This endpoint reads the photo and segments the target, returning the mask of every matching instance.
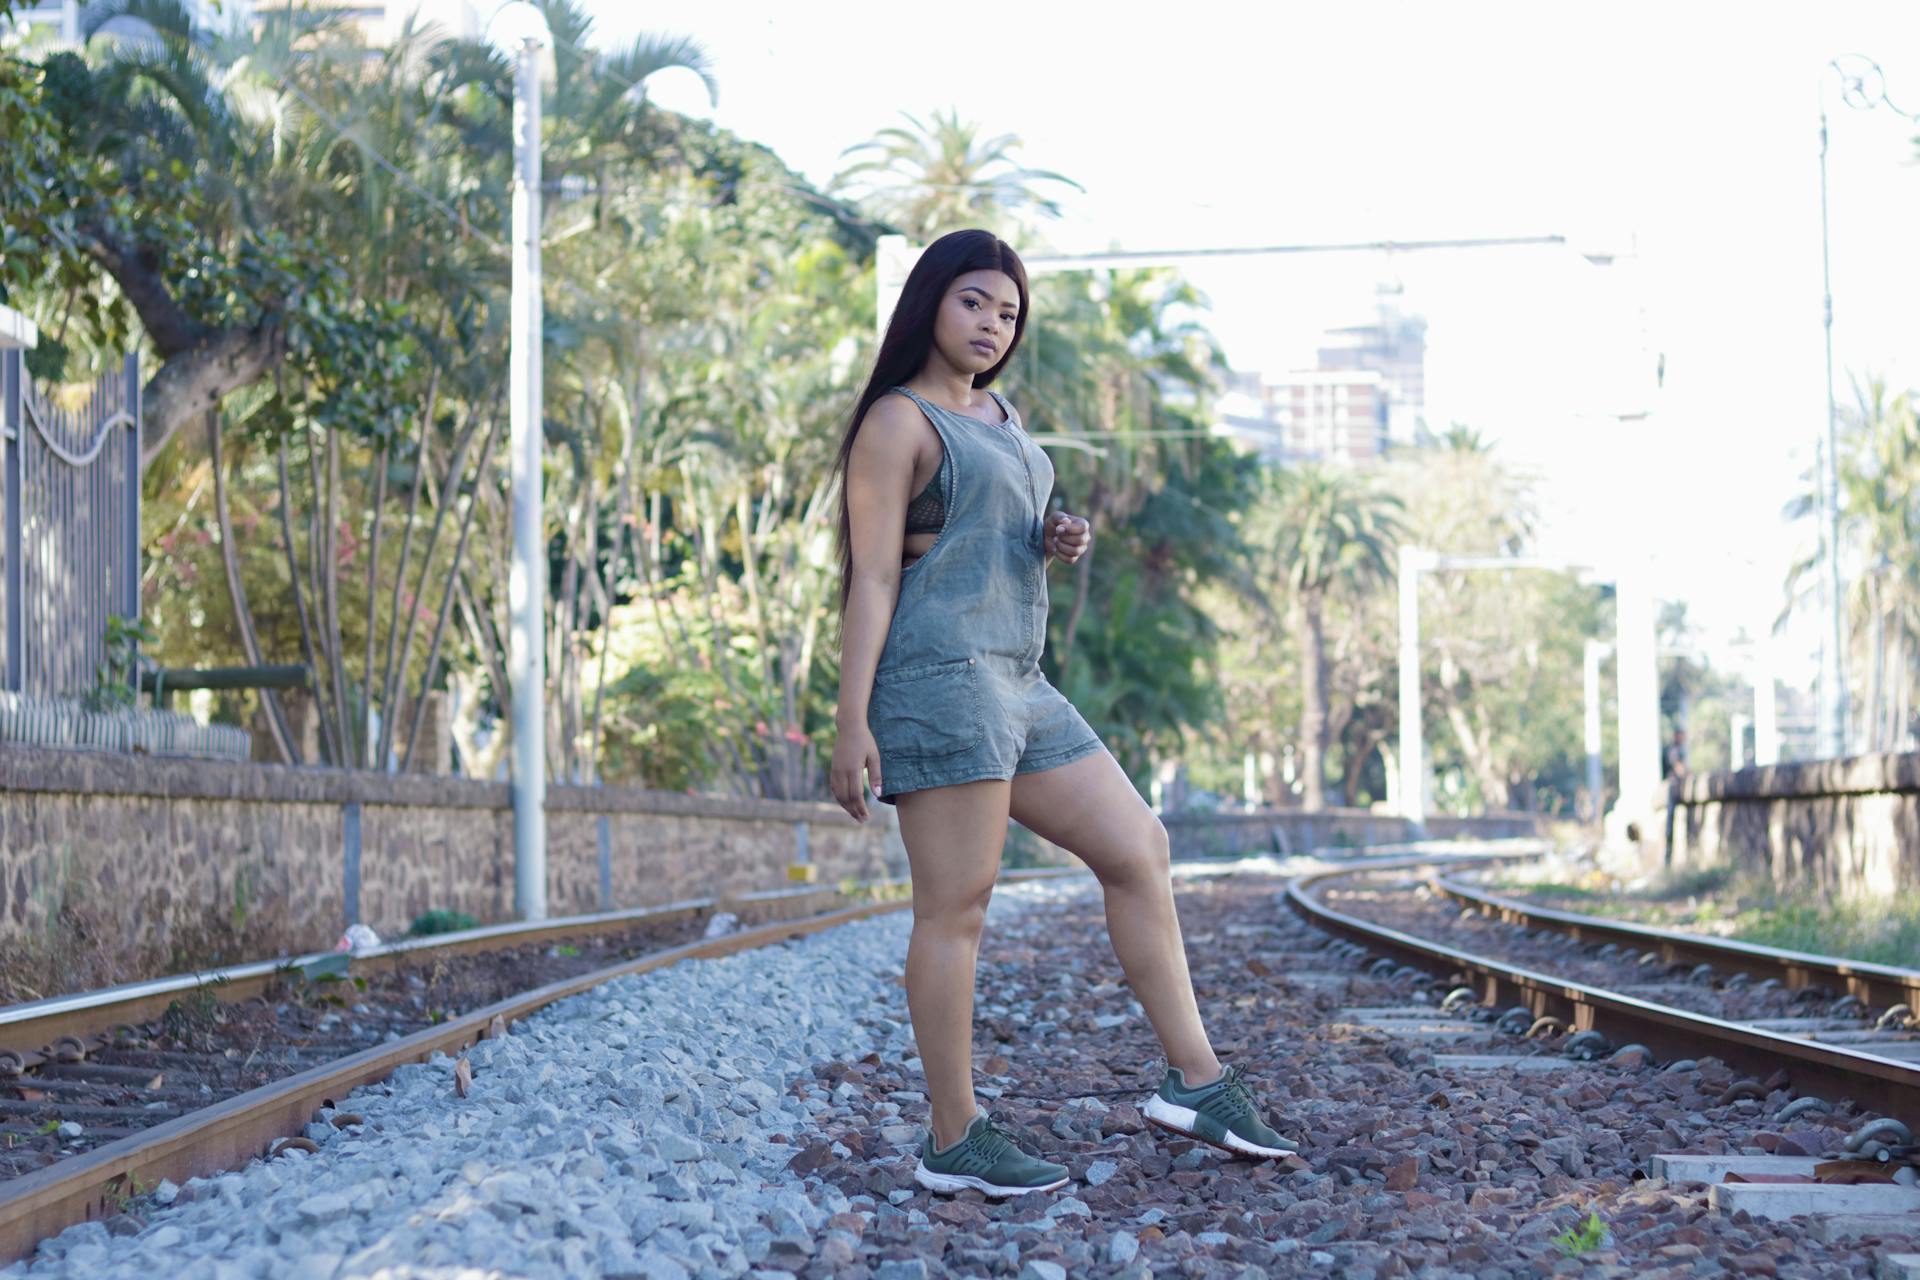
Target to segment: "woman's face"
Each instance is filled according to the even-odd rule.
[[[951,282],[935,317],[934,342],[941,355],[958,371],[976,375],[990,369],[1001,360],[1013,340],[1019,309],[1019,293],[1013,278],[998,270],[982,269],[959,275]]]

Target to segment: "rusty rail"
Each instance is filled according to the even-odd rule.
[[[1434,876],[1429,883],[1436,892],[1477,909],[1482,914],[1529,927],[1547,927],[1581,941],[1612,943],[1658,954],[1666,964],[1708,964],[1721,973],[1745,972],[1757,980],[1771,977],[1790,987],[1826,987],[1836,996],[1852,994],[1868,1005],[1884,1008],[1903,1003],[1920,1011],[1920,970],[1792,951],[1654,926],[1595,917],[1541,906],[1498,895],[1449,876]]]
[[[1287,887],[1288,904],[1320,927],[1397,960],[1475,990],[1484,1004],[1496,1007],[1521,1004],[1537,1016],[1556,1016],[1572,1031],[1596,1030],[1614,1044],[1641,1043],[1664,1060],[1713,1054],[1747,1074],[1763,1078],[1784,1067],[1796,1092],[1838,1101],[1844,1099],[1913,1124],[1920,1121],[1920,1066],[1877,1056],[1843,1046],[1800,1039],[1662,1005],[1445,946],[1333,909],[1314,892],[1323,882],[1368,871],[1412,870],[1425,864],[1411,858],[1395,866],[1337,870],[1298,877]]]

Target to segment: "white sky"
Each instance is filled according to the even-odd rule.
[[[1737,628],[1764,634],[1781,605],[1784,570],[1802,537],[1779,519],[1825,420],[1817,134],[1823,68],[1831,56],[1858,51],[1880,62],[1894,103],[1920,111],[1920,6],[1911,3],[1275,4],[1189,0],[1178,5],[1029,3],[1015,9],[869,3],[803,6],[777,0],[719,0],[677,11],[590,0],[605,45],[647,29],[694,36],[709,50],[721,95],[712,111],[691,76],[665,73],[649,85],[655,102],[714,118],[822,184],[843,164],[839,153],[883,127],[952,107],[990,134],[1019,134],[1022,162],[1079,180],[1047,238],[1061,251],[1558,234],[1580,247],[1639,248],[1638,258],[1603,270],[1560,248],[1246,259],[1185,269],[1214,302],[1210,323],[1236,367],[1276,371],[1309,363],[1319,330],[1365,317],[1378,281],[1402,282],[1405,306],[1428,318],[1428,422],[1465,421],[1498,441],[1505,457],[1538,473],[1549,552],[1597,563],[1648,553],[1660,594],[1686,600],[1714,648]],[[1920,384],[1920,175],[1912,125],[1887,109],[1849,110],[1828,72],[1836,388],[1845,404],[1849,372],[1881,372],[1896,389]],[[1645,422],[1621,424],[1606,414],[1637,398],[1617,375],[1643,341],[1666,355],[1666,382]],[[1797,673],[1811,665],[1814,628],[1795,629],[1780,656]]]

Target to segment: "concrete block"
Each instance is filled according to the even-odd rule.
[[[1407,1019],[1359,1020],[1338,1019],[1334,1025],[1344,1025],[1401,1039],[1420,1040],[1455,1040],[1467,1038],[1485,1038],[1489,1029],[1468,1024],[1442,1022],[1427,1024],[1417,1023]]]
[[[1545,1055],[1531,1057],[1506,1054],[1435,1054],[1433,1060],[1435,1067],[1465,1070],[1499,1070],[1506,1069],[1529,1073],[1550,1073],[1588,1064],[1564,1057]]]
[[[1721,1183],[1730,1171],[1746,1175],[1812,1175],[1818,1165],[1825,1162],[1823,1158],[1731,1155],[1657,1154],[1649,1157],[1648,1176],[1665,1178],[1671,1183]],[[1920,1182],[1920,1173],[1910,1168],[1902,1168],[1895,1173],[1895,1178],[1907,1186]]]
[[[1316,971],[1287,971],[1280,975],[1287,984],[1332,991],[1342,991],[1355,975],[1347,973]]]
[[[1895,1185],[1735,1184],[1722,1182],[1709,1186],[1709,1206],[1727,1215],[1743,1209],[1756,1218],[1781,1219],[1820,1214],[1920,1214],[1920,1188]]]
[[[1912,1214],[1837,1214],[1816,1218],[1812,1225],[1812,1234],[1825,1243],[1841,1243],[1868,1238],[1909,1237],[1920,1240],[1920,1217]]]
[[[1920,1253],[1883,1254],[1877,1262],[1875,1274],[1878,1280],[1920,1280]]]

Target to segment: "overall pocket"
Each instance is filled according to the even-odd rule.
[[[963,658],[877,671],[869,704],[869,727],[883,756],[894,761],[928,761],[957,755],[975,747],[983,736],[978,670],[973,659]]]

